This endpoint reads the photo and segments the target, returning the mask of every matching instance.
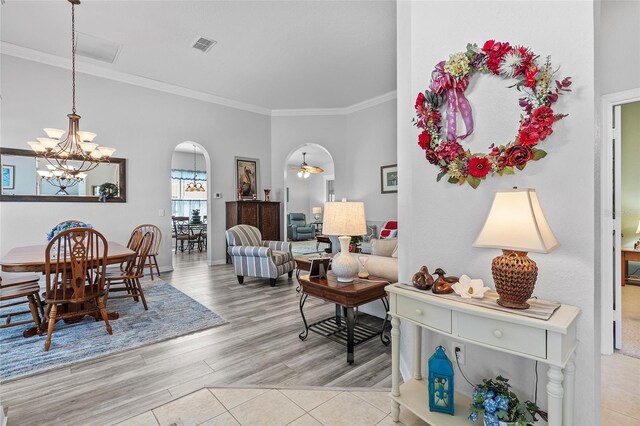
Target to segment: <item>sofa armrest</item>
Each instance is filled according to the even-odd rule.
[[[252,257],[260,257],[271,258],[272,251],[269,247],[251,246],[229,246],[228,251],[229,255],[233,256]]]
[[[291,251],[291,243],[282,241],[262,241],[263,246],[268,248],[274,251],[283,251],[287,252]]]

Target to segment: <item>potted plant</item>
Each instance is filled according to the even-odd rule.
[[[513,425],[523,426],[532,424],[537,421],[536,414],[540,414],[544,419],[544,413],[540,411],[537,405],[533,402],[529,401],[521,402],[515,393],[510,390],[510,386],[507,379],[499,375],[494,379],[483,379],[483,383],[478,385],[473,393],[471,402],[469,420],[475,423],[481,415],[486,426]]]

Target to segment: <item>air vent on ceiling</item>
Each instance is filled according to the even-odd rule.
[[[217,43],[217,41],[203,37],[199,37],[195,42],[192,47],[203,52],[206,52]]]

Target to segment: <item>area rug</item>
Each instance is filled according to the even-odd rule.
[[[45,335],[26,338],[22,337],[22,332],[28,325],[0,329],[0,383],[14,380],[46,371],[143,346],[225,324],[225,320],[196,301],[166,282],[159,280],[142,285],[149,309],[145,311],[141,301],[137,303],[130,299],[113,299],[108,302],[108,311],[117,311],[120,315],[119,319],[110,321],[114,335],[108,335],[104,323],[87,316],[81,322],[74,324],[56,323],[49,352],[44,351]]]

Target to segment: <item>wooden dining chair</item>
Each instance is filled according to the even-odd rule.
[[[42,335],[42,326],[41,315],[44,316],[44,309],[39,294],[40,288],[38,284],[39,277],[33,273],[27,276],[12,277],[4,280],[0,275],[0,302],[10,302],[0,304],[0,319],[4,319],[4,323],[0,325],[0,329],[3,328],[22,325],[35,322],[37,335]],[[26,304],[28,304],[29,310],[17,310],[11,307]],[[26,314],[30,314],[31,318],[27,317],[21,317]],[[26,336],[27,330],[22,334]],[[16,322],[13,320],[19,318]]]
[[[49,350],[55,324],[58,319],[72,318],[76,319],[87,314],[94,316],[97,320],[101,317],[104,321],[107,332],[112,335],[112,330],[103,301],[108,249],[108,242],[101,233],[91,228],[73,228],[61,232],[50,241],[45,252],[45,274],[46,280],[45,301],[46,305],[45,320],[48,324],[48,331],[45,343],[45,351]]]
[[[133,298],[137,303],[139,298],[142,299],[144,309],[148,311],[148,308],[140,280],[144,275],[144,270],[146,266],[146,260],[153,246],[153,234],[150,232],[146,232],[136,250],[135,256],[130,258],[125,269],[122,273],[107,273],[106,278],[106,288],[104,298],[104,304],[106,307],[108,299]],[[120,295],[111,295],[115,292],[128,293]]]
[[[152,281],[154,280],[153,270],[154,264],[156,269],[158,277],[160,276],[159,265],[158,267],[157,257],[159,250],[162,236],[161,231],[156,225],[150,224],[144,224],[138,226],[134,230],[138,230],[143,233],[150,232],[153,238],[153,243],[150,251],[148,255],[148,267],[150,272],[150,276]]]
[[[189,219],[190,218],[186,217],[177,216],[172,218],[173,222],[174,233],[176,240],[175,251],[177,255],[178,249],[178,242],[180,242],[180,250],[184,252],[184,247],[185,241],[187,244],[187,249],[189,254],[193,248],[198,241],[198,235],[194,234],[193,229],[189,223]]]

